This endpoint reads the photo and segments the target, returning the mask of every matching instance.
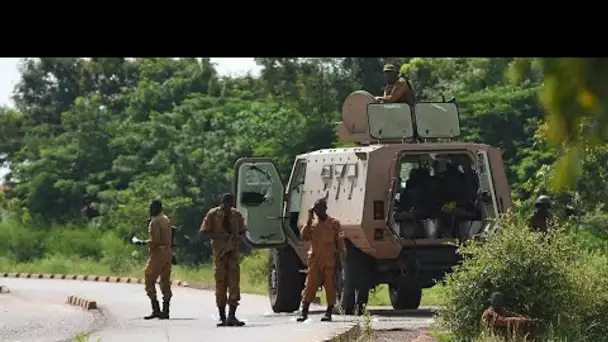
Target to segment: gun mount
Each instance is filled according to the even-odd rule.
[[[413,107],[405,103],[378,103],[370,93],[363,91],[355,91],[346,98],[343,104],[341,114],[342,122],[338,123],[337,131],[340,139],[345,142],[351,142],[361,145],[369,145],[375,143],[391,144],[389,143],[443,142],[450,141],[460,136],[460,122],[458,105],[452,99],[447,102],[420,102]]]

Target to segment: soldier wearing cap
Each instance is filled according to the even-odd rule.
[[[332,321],[332,314],[336,298],[335,278],[334,277],[337,263],[336,254],[339,254],[340,260],[344,259],[346,251],[344,241],[344,236],[339,220],[333,218],[327,214],[327,202],[325,198],[321,198],[316,201],[313,208],[309,209],[307,223],[301,230],[301,235],[303,240],[310,241],[310,246],[308,251],[307,264],[308,270],[302,295],[302,310],[301,315],[297,319],[298,322],[303,322],[308,319],[309,307],[311,302],[314,298],[320,284],[323,284],[326,294],[327,308],[325,314],[320,320],[326,322]]]
[[[211,239],[214,267],[216,304],[218,308],[219,318],[218,326],[242,326],[246,324],[237,319],[235,315],[240,299],[240,274],[239,245],[247,230],[242,214],[234,206],[234,197],[231,193],[227,193],[222,196],[220,206],[210,209],[201,225],[200,232]],[[226,303],[229,307],[229,314],[226,318]]]
[[[536,326],[536,321],[529,317],[508,311],[504,306],[504,295],[500,292],[495,292],[491,294],[488,302],[489,306],[483,311],[481,318],[482,325],[489,329],[494,333],[507,337],[534,338]]]
[[[152,312],[150,315],[143,317],[147,320],[156,318],[163,319],[169,319],[169,308],[172,295],[170,278],[172,270],[172,227],[170,219],[163,212],[163,206],[161,200],[155,199],[150,202],[149,209],[150,218],[148,226],[149,240],[138,241],[138,244],[147,244],[149,248],[149,256],[145,271],[145,290],[151,302]],[[157,296],[155,285],[158,278],[160,278],[159,284],[163,297],[163,307],[161,311]]]
[[[551,199],[545,195],[541,195],[536,199],[535,204],[535,209],[534,213],[530,216],[528,220],[527,225],[533,232],[538,232],[547,233],[552,220],[553,220],[553,216],[551,212]]]
[[[414,106],[416,101],[413,88],[408,79],[402,75],[399,75],[396,67],[392,64],[386,64],[383,69],[387,82],[383,96],[376,97],[377,102],[390,103],[407,103],[411,106]]]

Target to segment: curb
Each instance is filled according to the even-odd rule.
[[[6,293],[10,293],[10,292],[9,288],[3,285],[0,285],[0,294]]]
[[[361,330],[360,325],[357,323],[349,327],[344,331],[340,333],[339,333],[332,337],[324,340],[321,342],[343,342],[356,341],[361,335]]]
[[[80,307],[86,310],[90,310],[97,309],[97,305],[95,301],[91,301],[87,299],[79,297],[73,296],[69,296],[67,299],[67,303],[74,306]]]
[[[58,274],[48,274],[26,273],[0,273],[0,277],[9,278],[45,279],[75,280],[84,281],[119,283],[130,283],[143,284],[144,280],[140,278],[123,277],[90,275]],[[191,286],[186,282],[178,280],[171,280],[171,286],[189,287],[198,288],[197,286]]]

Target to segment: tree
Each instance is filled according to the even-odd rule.
[[[544,82],[540,96],[541,101],[548,113],[547,121],[548,129],[546,136],[550,143],[563,146],[567,150],[556,164],[556,175],[553,185],[559,189],[573,185],[581,172],[581,164],[588,147],[598,146],[606,143],[608,123],[608,87],[605,80],[608,69],[608,61],[604,58],[542,58],[538,59],[520,59],[513,66],[514,81],[520,81],[523,76],[535,71],[542,73]],[[580,129],[583,124],[586,129]]]

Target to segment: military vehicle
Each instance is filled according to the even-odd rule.
[[[453,141],[460,135],[459,109],[455,101],[416,104],[414,108],[404,103],[377,103],[372,95],[363,91],[356,91],[345,99],[337,131],[341,141],[352,143],[355,147],[325,149],[299,155],[295,159],[289,179],[284,183],[272,160],[261,158],[241,158],[235,165],[234,192],[236,196],[236,206],[243,214],[249,229],[245,239],[252,248],[271,248],[268,266],[268,282],[271,307],[276,312],[292,312],[298,310],[305,278],[308,243],[300,239],[299,230],[306,222],[309,209],[318,198],[325,197],[328,203],[328,214],[340,220],[347,244],[347,255],[338,277],[339,306],[347,315],[355,312],[357,305],[366,304],[370,290],[381,284],[388,284],[393,309],[415,309],[419,307],[423,289],[431,287],[445,276],[461,259],[456,250],[459,243],[492,230],[499,214],[511,208],[512,202],[500,150],[489,145]]]

